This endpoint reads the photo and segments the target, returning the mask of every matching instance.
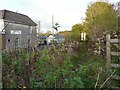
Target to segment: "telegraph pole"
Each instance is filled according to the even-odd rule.
[[[52,44],[54,44],[54,15],[52,15],[52,28],[53,40]]]
[[[54,38],[54,16],[52,14],[52,32]]]
[[[38,21],[38,34],[40,34],[41,28],[41,23],[42,22]]]

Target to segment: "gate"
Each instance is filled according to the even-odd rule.
[[[113,88],[114,89],[119,88],[120,89],[120,39],[116,38],[118,39],[111,39],[111,35],[109,34],[106,35],[106,41],[107,39],[106,44],[106,56],[107,62],[106,63],[107,69],[106,67],[107,76],[107,80],[109,78],[108,82],[107,83],[107,88]],[[113,82],[115,82],[116,80],[119,84],[119,85],[117,84],[119,86],[114,85]]]

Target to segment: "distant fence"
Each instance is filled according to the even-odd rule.
[[[106,53],[107,65],[106,63],[107,67],[107,70],[106,68],[107,72],[107,78],[110,78],[108,82],[107,83],[107,87],[110,88],[119,88],[120,90],[120,87],[112,86],[111,82],[114,80],[119,80],[120,82],[120,76],[116,74],[113,74],[111,77],[111,73],[113,72],[111,72],[113,68],[115,70],[120,69],[120,39],[116,38],[118,39],[111,39],[111,35],[109,34],[107,34],[106,37]],[[118,58],[119,60],[118,59],[119,63],[117,62],[118,63],[113,63],[112,61],[112,57],[114,57],[114,56]],[[116,50],[112,50],[113,46],[117,49]]]

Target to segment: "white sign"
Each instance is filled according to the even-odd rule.
[[[86,33],[83,33],[82,31],[81,36],[81,40],[84,41],[86,40]]]
[[[19,30],[11,30],[11,34],[21,34],[23,33]]]

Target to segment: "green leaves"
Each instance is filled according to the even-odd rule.
[[[93,88],[96,80],[97,74],[97,68],[103,65],[104,64],[100,62],[98,62],[102,60],[97,61],[92,58],[93,56],[95,56],[88,53],[87,54],[86,56],[86,48],[87,48],[85,43],[80,44],[75,42],[74,43],[70,43],[59,45],[55,47],[52,47],[48,49],[38,52],[31,53],[31,54],[27,52],[23,53],[21,53],[15,54],[17,53],[9,54],[4,54],[3,59],[3,68],[4,72],[3,73],[3,80],[4,86],[9,87],[21,87],[44,88],[85,88],[83,87]],[[72,46],[72,51],[70,52],[67,50],[71,48]],[[28,86],[24,85],[28,82]],[[36,56],[40,56],[41,57],[36,57]],[[85,62],[89,61],[88,62],[88,63]],[[17,54],[17,58],[16,56]]]
[[[91,4],[88,9],[87,9],[85,22],[87,27],[88,27],[88,32],[91,36],[91,37],[95,38],[100,36],[102,33],[103,32],[107,30],[110,31],[112,28],[112,30],[116,30],[117,22],[117,14],[112,5],[106,2],[95,2]]]
[[[76,24],[72,26],[72,31],[75,32],[80,32],[80,34],[83,30],[83,25],[81,24]]]
[[[69,78],[70,79],[65,79],[64,84],[64,88],[84,88],[84,85],[80,77],[74,77],[76,76]]]
[[[80,37],[81,33],[82,32],[84,27],[83,26],[82,24],[76,24],[72,26],[72,33],[71,38],[76,41],[80,41]]]

